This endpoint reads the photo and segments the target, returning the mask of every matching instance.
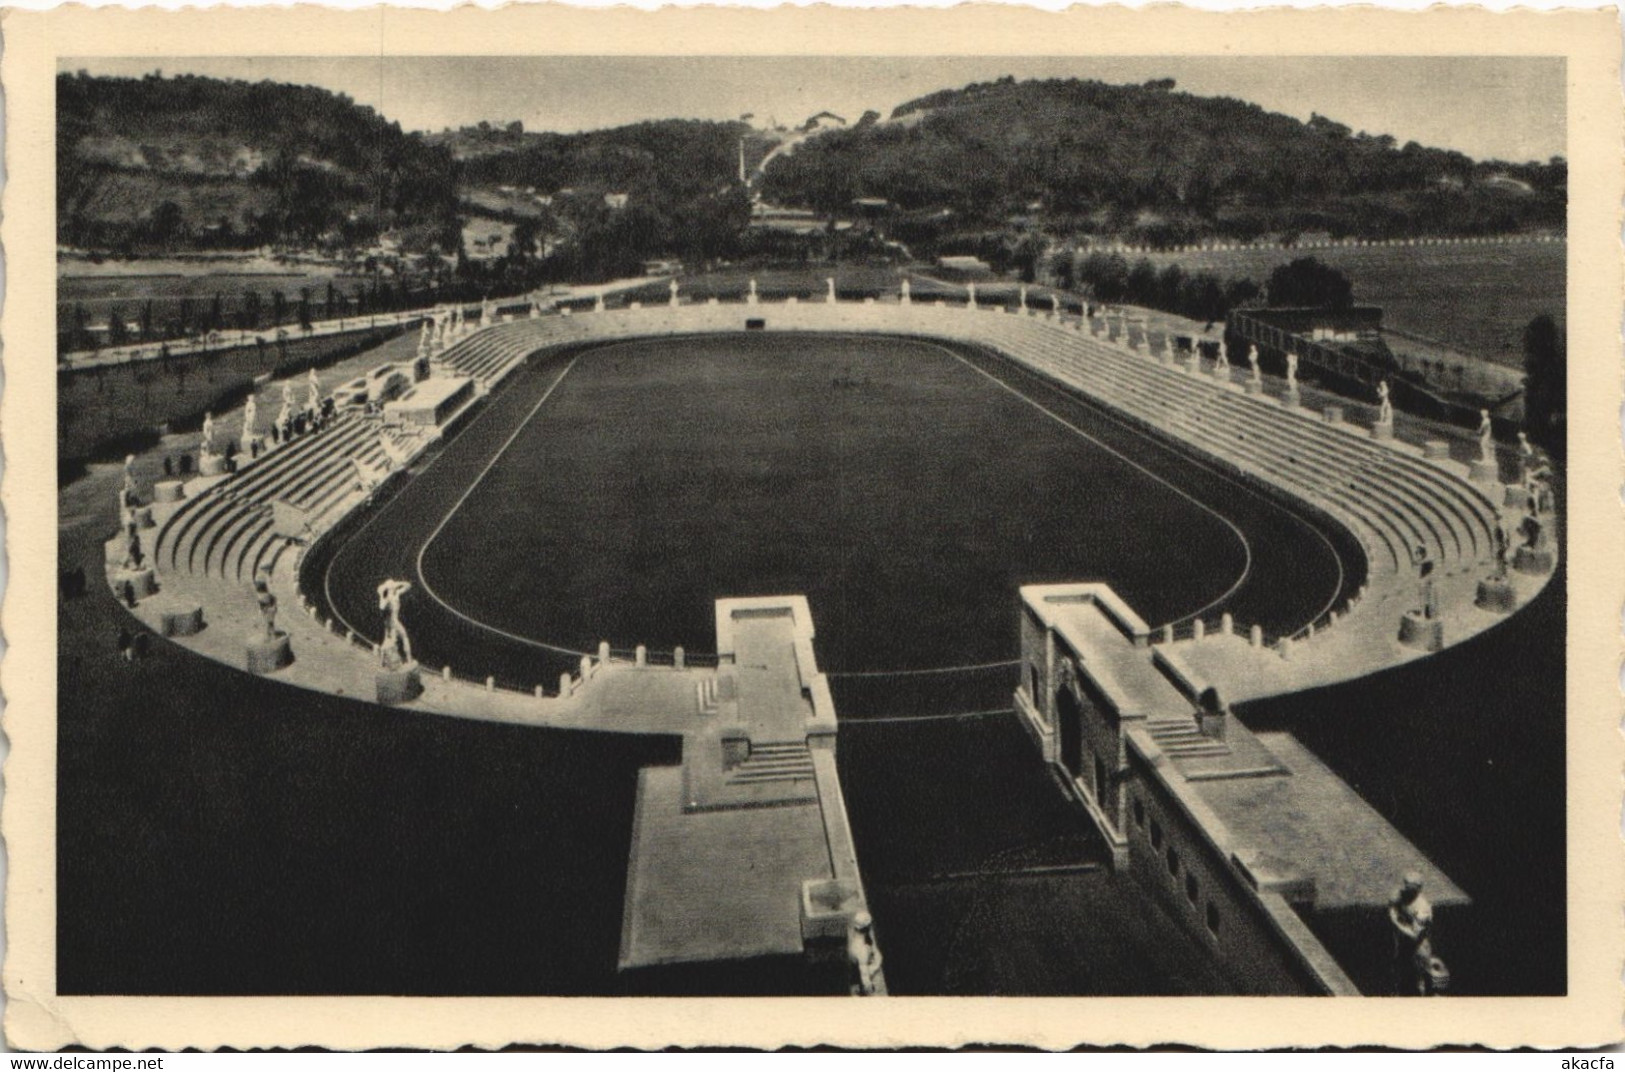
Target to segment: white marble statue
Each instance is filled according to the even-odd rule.
[[[1294,394],[1297,390],[1297,378],[1298,356],[1294,351],[1288,350],[1286,354],[1286,366],[1288,390]]]
[[[385,635],[379,649],[380,658],[385,669],[394,669],[411,665],[413,661],[409,637],[400,619],[401,597],[413,587],[409,582],[398,580],[386,580],[378,586],[378,608],[387,614]]]
[[[254,577],[253,587],[264,626],[264,640],[269,641],[275,640],[277,636],[275,621],[277,613],[277,598],[270,589],[270,570],[262,566]]]
[[[1019,288],[1019,310],[1023,313],[1028,312],[1027,291],[1026,285]]]
[[[847,941],[847,957],[856,979],[852,994],[858,996],[874,996],[879,990],[882,958],[872,933],[873,921],[870,912],[861,910],[853,916],[849,925]]]
[[[669,283],[669,303],[671,307],[676,307],[680,304],[679,299],[679,285],[676,279],[672,278]]]
[[[319,412],[321,399],[320,384],[315,369],[311,368],[308,373],[307,380],[307,400],[306,407],[309,412],[314,413]]]
[[[1250,346],[1247,355],[1247,359],[1250,369],[1252,382],[1255,386],[1261,386],[1262,382],[1258,351],[1256,346]]]
[[[1479,460],[1485,464],[1494,460],[1493,429],[1490,414],[1487,409],[1480,409],[1480,423],[1477,431],[1478,435],[1480,456]]]
[[[827,295],[826,300],[830,303],[836,302],[836,294],[835,281],[833,277],[827,277],[826,281],[827,287]]]
[[[1386,379],[1379,382],[1378,388],[1379,404],[1379,413],[1377,421],[1378,425],[1391,425],[1393,421],[1393,410],[1390,397],[1390,388]]]
[[[214,423],[211,412],[206,412],[202,426],[200,445],[201,453],[205,455],[214,455]]]
[[[901,282],[901,302],[906,305],[911,303],[911,287],[909,278],[905,276]]]
[[[967,308],[971,309],[975,309],[977,304],[976,293],[976,288],[974,283],[967,283]]]
[[[257,400],[255,395],[251,393],[245,403],[243,419],[243,426],[240,441],[243,452],[252,454],[252,446],[255,436],[255,426],[257,422]]]
[[[123,470],[123,482],[118,494],[118,501],[121,519],[139,505],[133,468],[136,456],[132,454],[125,458]],[[127,518],[125,524],[129,523]]]
[[[756,278],[752,277],[749,281],[749,285],[747,297],[748,304],[754,305],[758,303],[758,291]]]
[[[1216,377],[1227,378],[1231,367],[1227,353],[1228,345],[1222,339],[1215,349],[1215,361],[1213,372]]]
[[[291,381],[284,382],[282,402],[277,421],[278,426],[285,432],[292,419],[293,397],[293,389]]]

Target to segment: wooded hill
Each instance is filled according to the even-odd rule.
[[[456,173],[451,156],[345,96],[312,87],[185,76],[131,79],[62,74],[57,79],[58,240],[65,244],[147,252],[172,249],[237,248],[267,243],[365,242],[387,229],[418,229],[429,239],[455,235]]]
[[[1507,232],[1528,228],[1562,229],[1566,199],[1566,165],[1560,158],[1544,163],[1476,162],[1462,154],[1360,133],[1320,115],[1306,123],[1236,99],[1180,93],[1171,79],[1125,86],[1078,80],[1015,81],[1009,78],[931,94],[899,106],[887,122],[823,135],[774,163],[765,179],[764,193],[772,201],[830,212],[859,197],[886,198],[907,213],[954,213],[953,226],[1008,223],[1012,216],[1035,218],[1051,231],[1112,234],[1160,245],[1215,235],[1251,238],[1264,234],[1318,231],[1366,237]]]

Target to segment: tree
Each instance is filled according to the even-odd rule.
[[[1303,307],[1345,309],[1353,305],[1352,284],[1342,272],[1310,256],[1278,267],[1271,273],[1266,289],[1268,304],[1274,307]]]
[[[1523,333],[1525,377],[1524,424],[1530,439],[1556,454],[1563,454],[1566,413],[1566,345],[1563,332],[1550,314],[1541,314],[1530,321]]]

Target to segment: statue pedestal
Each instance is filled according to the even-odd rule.
[[[155,570],[151,565],[134,569],[118,569],[113,573],[111,578],[115,594],[122,598],[123,589],[127,581],[132,586],[137,600],[158,593],[159,588],[156,578]]]
[[[1249,395],[1257,395],[1261,394],[1263,389],[1261,383],[1250,378],[1245,381],[1244,388],[1245,393]]]
[[[160,614],[161,634],[167,637],[190,636],[201,632],[205,624],[201,605],[194,603],[189,603],[170,609],[166,609]]]
[[[1516,484],[1506,486],[1503,505],[1508,508],[1523,509],[1529,507],[1529,497],[1528,490],[1525,486]]]
[[[256,629],[246,640],[246,670],[255,674],[268,674],[290,665],[294,660],[289,637],[286,633],[279,631],[268,640],[262,631]]]
[[[1498,483],[1500,478],[1499,465],[1494,459],[1486,460],[1481,459],[1471,462],[1469,477],[1473,482],[1492,483]]]
[[[377,703],[391,705],[408,702],[415,699],[423,693],[423,686],[418,665],[416,662],[394,669],[382,669],[377,672],[375,680]]]
[[[1424,458],[1432,460],[1450,460],[1449,441],[1441,439],[1427,439],[1423,445]]]
[[[1443,620],[1425,618],[1420,611],[1406,611],[1400,623],[1399,640],[1401,644],[1429,652],[1436,652],[1443,648]]]
[[[1479,608],[1503,614],[1512,612],[1517,606],[1516,592],[1510,582],[1503,578],[1486,580],[1478,582],[1475,604]]]
[[[167,503],[180,502],[184,497],[184,486],[181,480],[170,479],[157,482],[154,486],[154,498],[156,502]]]
[[[1328,405],[1323,408],[1323,419],[1325,423],[1333,425],[1341,424],[1343,422],[1344,410],[1342,406],[1334,405]]]
[[[1295,384],[1288,387],[1284,396],[1284,401],[1286,406],[1293,409],[1300,408],[1301,404],[1301,396],[1299,391]]]
[[[221,455],[209,453],[202,453],[199,458],[198,469],[199,474],[203,476],[218,476],[226,473],[226,467],[225,458]]]
[[[1394,434],[1394,428],[1392,420],[1387,421],[1380,421],[1373,425],[1371,435],[1374,440],[1381,441],[1392,441]]]
[[[1514,555],[1513,568],[1523,574],[1543,574],[1551,572],[1555,565],[1555,554],[1550,548],[1531,548],[1526,546],[1518,548]]]

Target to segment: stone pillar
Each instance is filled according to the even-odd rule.
[[[1385,421],[1380,420],[1372,426],[1372,439],[1379,441],[1392,441],[1394,434],[1394,427],[1392,419]]]
[[[423,686],[418,666],[415,662],[396,668],[378,670],[375,677],[375,690],[377,702],[386,705],[394,705],[409,702],[422,694]]]
[[[673,657],[674,668],[681,669],[685,668],[685,650],[681,645],[674,648]]]
[[[263,675],[272,673],[291,664],[294,659],[288,634],[279,631],[267,639],[263,629],[256,628],[246,637],[245,666],[249,673]]]
[[[1510,581],[1503,577],[1484,579],[1478,582],[1475,605],[1481,609],[1502,614],[1511,613],[1517,606],[1516,592]]]
[[[642,667],[647,665],[647,650],[645,645],[640,644],[635,647],[635,665]]]
[[[190,602],[174,608],[162,611],[160,616],[161,634],[167,637],[190,636],[201,632],[204,626],[203,607],[199,604]]]
[[[1400,623],[1399,638],[1400,643],[1406,646],[1429,652],[1437,652],[1443,648],[1443,621],[1437,618],[1428,618],[1419,610],[1406,611]]]
[[[605,640],[600,642],[598,649],[598,661],[602,664],[607,664],[610,660],[610,646],[609,641]]]

